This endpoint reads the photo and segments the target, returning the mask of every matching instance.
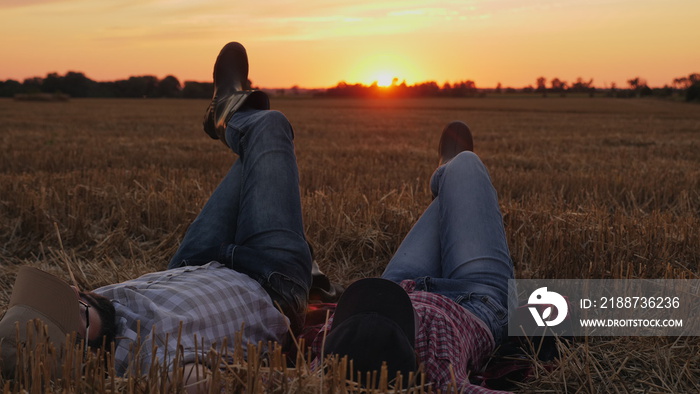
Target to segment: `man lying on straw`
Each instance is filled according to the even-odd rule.
[[[380,278],[361,279],[350,285],[341,296],[331,322],[314,338],[313,347],[316,354],[346,356],[353,361],[354,372],[364,378],[366,372],[379,370],[386,361],[389,381],[401,371],[404,386],[417,384],[407,378],[420,368],[433,387],[448,392],[492,392],[470,383],[469,376],[481,371],[497,345],[507,337],[508,298],[508,280],[513,278],[513,267],[508,248],[496,192],[484,165],[474,153],[472,136],[467,124],[452,121],[442,132],[439,149],[439,165],[431,177],[430,186],[434,199],[404,239]]]
[[[204,119],[204,129],[212,138],[219,139],[239,157],[188,229],[180,247],[165,271],[151,273],[127,282],[102,287],[86,293],[45,272],[26,266],[19,270],[7,312],[0,323],[2,374],[11,379],[20,360],[17,356],[18,345],[26,340],[26,323],[34,318],[43,321],[51,341],[57,345],[62,345],[73,331],[92,348],[114,341],[115,370],[120,375],[147,373],[154,361],[169,366],[177,355],[181,363],[195,363],[199,356],[213,347],[219,350],[225,341],[232,352],[236,335],[242,333],[243,344],[272,341],[282,343],[288,340],[289,331],[296,332],[303,324],[311,278],[312,262],[311,253],[303,231],[298,170],[294,151],[292,127],[282,113],[269,110],[269,99],[263,92],[249,90],[247,54],[239,43],[230,43],[221,50],[214,67],[215,94]]]
[[[303,231],[292,126],[280,112],[270,111],[268,97],[262,92],[249,90],[246,50],[239,43],[229,43],[221,50],[214,68],[215,95],[205,117],[204,130],[240,156],[190,227],[167,270],[83,293],[54,277],[29,267],[20,270],[6,315],[1,322],[3,375],[11,377],[16,366],[16,332],[22,341],[26,321],[41,318],[52,341],[60,345],[72,331],[93,347],[114,340],[116,369],[119,374],[147,373],[153,360],[168,367],[177,353],[185,363],[194,363],[203,351],[227,341],[233,352],[233,338],[242,331],[243,342],[287,341],[288,325],[296,335],[302,326],[312,275],[312,259]],[[443,389],[455,382],[461,390],[481,390],[469,384],[469,371],[479,371],[506,333],[508,279],[514,278],[497,197],[486,168],[473,151],[471,131],[463,122],[453,122],[444,129],[440,144],[440,164],[431,179],[431,189],[435,198],[406,237],[381,278],[361,280],[350,286],[339,302],[327,337],[323,331],[313,344],[317,355],[349,355],[357,372],[378,370],[386,361],[391,379],[400,371],[406,377],[422,365],[428,381]]]

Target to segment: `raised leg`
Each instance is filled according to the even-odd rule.
[[[281,112],[249,109],[236,112],[229,122],[226,132],[226,143],[240,157],[212,195],[188,230],[179,249],[170,263],[169,268],[185,265],[199,265],[216,260],[259,281],[272,297],[273,301],[279,302],[296,329],[303,320],[303,315],[296,322],[294,316],[304,311],[311,281],[311,255],[303,230],[298,170],[293,141],[293,129]]]
[[[381,277],[398,282],[405,279],[416,279],[418,289],[442,294],[456,301],[482,318],[491,328],[497,338],[502,337],[507,315],[508,299],[508,279],[513,279],[513,268],[509,252],[496,192],[492,184],[487,170],[479,158],[473,152],[463,151],[436,170],[431,179],[431,189],[436,197],[403,242]]]

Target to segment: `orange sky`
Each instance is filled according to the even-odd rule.
[[[341,81],[366,83],[394,76],[410,84],[431,80],[441,83],[472,79],[480,87],[534,85],[538,76],[574,81],[577,77],[594,80],[595,86],[604,87],[615,81],[622,88],[627,80],[638,75],[654,87],[672,83],[673,78],[700,71],[699,28],[700,0],[469,0],[453,1],[383,0],[262,0],[256,1],[198,0],[1,0],[0,11],[0,80],[44,76],[50,72],[80,71],[97,81],[123,79],[133,75],[174,75],[182,80],[210,81],[213,62],[219,50],[227,41],[238,40],[247,47],[251,65],[250,79],[260,87],[330,87]]]

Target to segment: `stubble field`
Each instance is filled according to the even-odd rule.
[[[272,107],[285,113],[294,126],[306,231],[320,266],[332,279],[345,285],[359,278],[379,275],[402,239],[431,199],[427,183],[437,163],[437,146],[442,126],[453,120],[464,120],[473,130],[476,152],[488,167],[499,198],[517,278],[699,278],[700,263],[700,111],[697,105],[655,100],[625,100],[598,98],[498,98],[474,99],[417,99],[389,100],[273,99]],[[113,100],[103,99],[48,103],[0,100],[0,313],[6,308],[17,267],[30,264],[68,280],[66,265],[70,265],[80,285],[88,289],[164,269],[189,223],[236,158],[200,130],[205,100]],[[536,367],[537,378],[524,383],[522,391],[587,392],[691,392],[700,390],[700,340],[696,337],[618,338],[583,339],[563,350],[562,360],[552,371]]]

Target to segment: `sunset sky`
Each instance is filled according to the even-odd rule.
[[[700,72],[699,28],[700,0],[484,0],[448,1],[408,0],[262,0],[256,1],[218,0],[0,0],[0,80],[45,76],[50,72],[80,71],[95,81],[124,79],[134,75],[176,76],[180,80],[211,81],[212,65],[220,48],[228,41],[239,41],[247,47],[251,66],[250,79],[258,86],[272,88],[297,86],[313,88],[331,87],[342,81],[367,84],[395,77],[410,84],[432,80],[439,83],[473,79],[479,87],[534,85],[538,76],[574,81],[577,77],[594,80],[595,86],[627,86],[626,80],[639,76],[654,87],[672,83],[673,78]]]

